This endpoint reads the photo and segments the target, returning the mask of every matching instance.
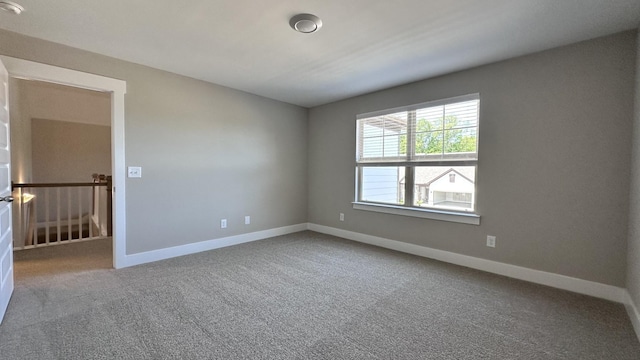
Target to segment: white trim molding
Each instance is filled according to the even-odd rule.
[[[640,313],[637,305],[633,300],[627,289],[625,292],[625,305],[627,312],[639,341],[640,341]]]
[[[111,93],[112,166],[113,184],[113,263],[114,268],[123,267],[122,262],[126,253],[125,163],[125,106],[124,97],[126,93],[126,81],[64,68],[1,55],[0,58],[5,65],[11,77],[48,82],[91,90]]]
[[[625,303],[625,289],[618,287],[557,274],[513,265],[426,247],[370,235],[310,223],[308,229],[313,231],[385,248],[454,264],[526,281],[608,300],[620,303]]]
[[[293,225],[254,232],[198,242],[167,248],[134,254],[126,255],[120,267],[128,267],[167,259],[216,249],[269,238],[307,230],[307,223]]]
[[[398,206],[359,202],[352,202],[353,209],[360,210],[371,211],[390,214],[423,218],[437,220],[453,222],[474,225],[480,225],[480,216],[473,213],[463,213],[450,211],[430,209],[423,209],[412,207],[408,207]]]

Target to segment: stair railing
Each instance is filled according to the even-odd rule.
[[[92,174],[93,181],[84,183],[32,183],[12,184],[14,199],[14,249],[18,250],[100,238],[111,236],[112,228],[111,207],[111,197],[112,185],[111,176]]]

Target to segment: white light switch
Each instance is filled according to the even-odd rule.
[[[487,242],[486,246],[495,248],[496,246],[496,236],[488,235],[487,238]]]
[[[137,167],[131,166],[129,167],[128,168],[128,177],[131,178],[141,178],[141,167]]]

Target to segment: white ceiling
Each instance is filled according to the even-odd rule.
[[[61,1],[15,0],[27,9],[21,16],[12,16],[5,12],[0,13],[0,28],[184,75],[298,105],[309,107],[409,82],[638,27],[640,23],[640,0],[280,0],[265,1],[247,0],[108,0],[65,0]],[[323,28],[313,35],[293,32],[288,23],[289,17],[302,12],[315,14],[323,20]]]

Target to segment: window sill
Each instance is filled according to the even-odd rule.
[[[357,210],[361,210],[378,212],[404,216],[407,216],[423,218],[460,223],[475,225],[480,225],[480,215],[469,213],[463,213],[448,211],[429,209],[408,208],[408,207],[358,202],[353,202],[353,208]]]

